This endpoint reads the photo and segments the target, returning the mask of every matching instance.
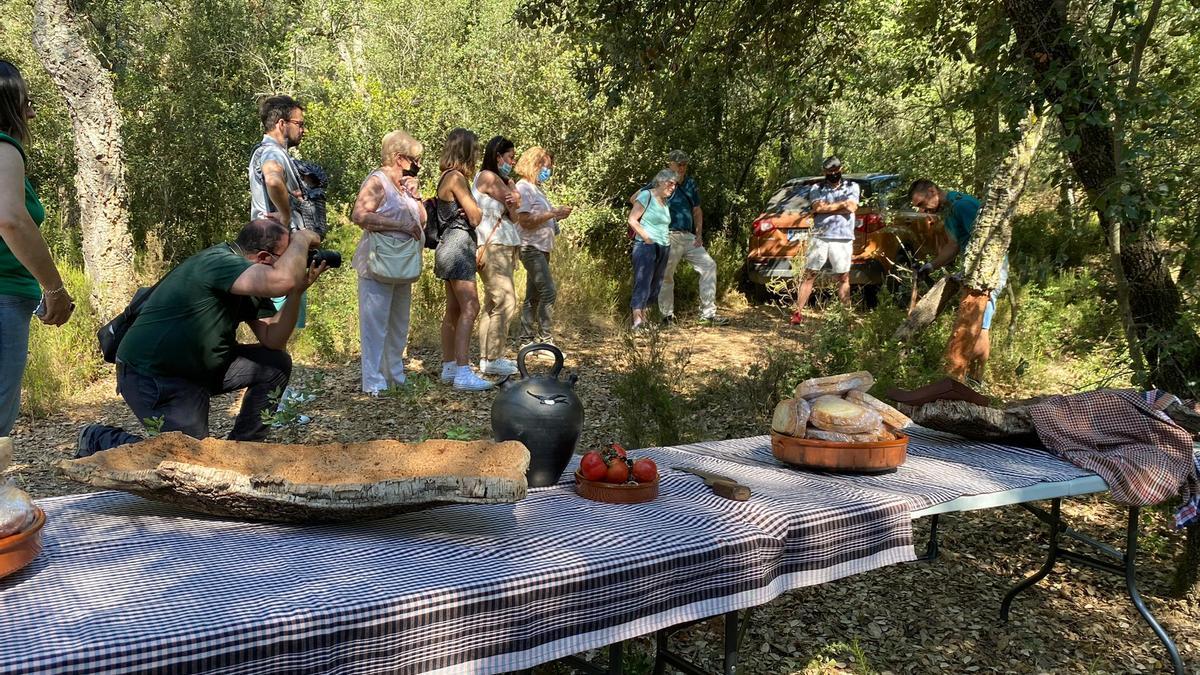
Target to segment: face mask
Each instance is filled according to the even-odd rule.
[[[406,176],[410,176],[414,177],[418,175],[419,171],[419,165],[416,161],[412,161],[410,167],[402,171],[402,175]]]
[[[841,181],[842,177],[841,171],[833,173],[826,173],[825,176],[826,180],[831,183],[837,183]]]
[[[538,182],[545,182],[551,177],[552,171],[549,167],[543,167],[540,171],[538,175]]]
[[[506,178],[511,174],[512,168],[512,164],[502,164],[498,167],[500,175]]]

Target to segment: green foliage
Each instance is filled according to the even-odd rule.
[[[455,425],[445,431],[445,438],[452,440],[465,441],[472,441],[487,437],[488,433],[485,429],[473,426]]]
[[[100,322],[89,299],[89,286],[81,270],[69,265],[60,265],[59,269],[65,283],[77,306],[70,320],[61,327],[46,326],[36,319],[31,322],[29,353],[23,381],[22,407],[25,412],[36,417],[45,416],[60,409],[62,401],[69,396],[80,392],[104,372],[105,366],[99,352],[96,335]]]
[[[165,422],[165,417],[161,416],[144,418],[142,422],[147,437],[153,437],[162,433],[162,429]]]
[[[630,334],[624,336],[625,370],[617,376],[612,392],[616,398],[622,444],[630,448],[676,445],[684,439],[684,423],[685,402],[676,388],[684,381],[689,358],[686,353],[670,354],[667,347],[667,339],[653,328],[644,338]]]

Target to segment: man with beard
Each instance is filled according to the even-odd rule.
[[[849,304],[850,288],[850,271],[854,240],[855,212],[858,207],[860,191],[858,184],[842,178],[842,162],[837,156],[831,156],[822,163],[825,179],[811,186],[808,196],[813,218],[805,259],[803,278],[798,290],[797,305],[790,321],[793,326],[803,321],[802,313],[810,297],[815,277],[828,263],[831,273],[838,278],[838,296],[843,304]]]

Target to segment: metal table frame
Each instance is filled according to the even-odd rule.
[[[1108,486],[1096,475],[1070,481],[1038,484],[1030,487],[990,494],[966,496],[912,513],[914,518],[931,517],[929,539],[924,553],[917,561],[935,561],[939,553],[939,519],[942,514],[1017,505],[1033,514],[1050,528],[1047,558],[1041,568],[1020,582],[1007,593],[1000,606],[1000,621],[1007,622],[1013,601],[1020,593],[1032,587],[1051,573],[1059,560],[1070,561],[1123,577],[1131,602],[1165,648],[1176,675],[1184,675],[1184,667],[1176,645],[1144,603],[1136,583],[1136,563],[1140,508],[1130,506],[1125,537],[1126,543],[1124,552],[1076,531],[1063,523],[1061,507],[1062,498],[1105,492]],[[656,631],[655,675],[663,675],[668,665],[687,675],[711,675],[670,649],[669,639],[676,631],[717,618],[709,617]],[[749,609],[740,617],[737,611],[724,613],[724,651],[722,675],[735,675],[737,668],[737,654],[749,622]],[[570,657],[559,661],[590,675],[622,675],[621,648],[619,644],[609,646],[608,669],[600,668],[577,657]],[[1064,536],[1111,560],[1106,560],[1063,547],[1060,542]],[[1051,500],[1051,509],[1047,511],[1030,502]]]

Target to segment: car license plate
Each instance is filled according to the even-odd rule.
[[[808,238],[808,234],[807,230],[789,230],[787,233],[787,240],[789,244],[798,243],[802,244],[806,242]]]

